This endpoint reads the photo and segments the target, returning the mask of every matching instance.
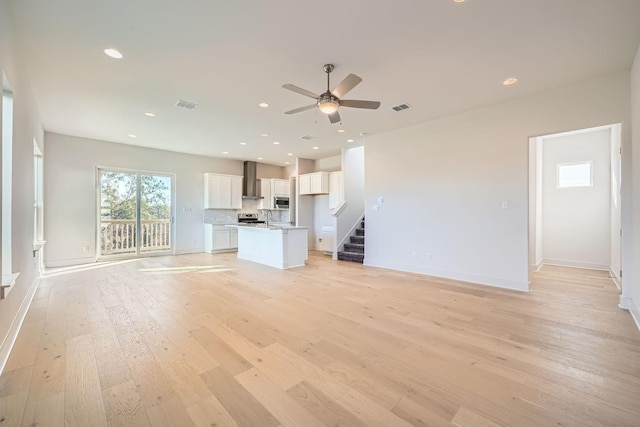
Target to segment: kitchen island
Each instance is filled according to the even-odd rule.
[[[228,225],[238,229],[238,258],[262,264],[281,269],[304,266],[308,256],[308,246],[307,227],[299,227],[286,225],[270,226],[260,225]]]

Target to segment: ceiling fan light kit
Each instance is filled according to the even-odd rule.
[[[327,75],[327,91],[320,95],[314,93],[291,84],[284,84],[282,87],[302,95],[315,99],[317,103],[301,107],[285,112],[285,114],[293,114],[308,110],[317,107],[322,113],[327,114],[330,122],[336,123],[341,121],[338,111],[340,106],[353,108],[372,109],[376,109],[380,106],[380,102],[376,101],[344,100],[339,99],[351,90],[363,80],[354,74],[350,74],[331,91],[330,88],[330,74],[334,69],[334,64],[325,64],[323,69]]]

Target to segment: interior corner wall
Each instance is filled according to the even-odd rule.
[[[621,150],[621,124],[616,124],[611,127],[610,155],[611,183],[610,212],[610,244],[609,271],[617,286],[621,288],[621,255],[622,250],[621,229],[622,208],[621,203],[621,173],[622,175],[621,164],[622,159]]]
[[[543,207],[543,252],[544,264],[593,269],[608,271],[610,262],[611,224],[611,128],[605,128],[561,135],[556,135],[542,138],[544,146],[542,183]],[[557,188],[557,164],[591,161],[593,185],[589,187]]]
[[[44,158],[44,223],[46,244],[45,249],[45,266],[50,267],[95,262],[97,254],[97,212],[97,167],[113,168],[169,174],[175,174],[175,199],[173,208],[175,217],[175,238],[174,249],[177,254],[204,251],[203,213],[204,209],[204,173],[209,172],[242,176],[243,162],[236,160],[221,159],[185,154],[51,133],[45,133],[46,152]],[[84,251],[84,247],[89,247],[89,251]]]
[[[22,63],[7,1],[0,0],[0,74],[4,71],[12,87],[13,93],[13,138],[12,215],[12,273],[20,273],[12,289],[5,299],[0,300],[0,343],[3,351],[8,343],[7,338],[15,326],[14,321],[27,304],[23,304],[35,290],[39,274],[33,254],[34,224],[34,175],[33,171],[34,139],[43,153],[43,129],[28,77],[28,71]]]
[[[531,136],[549,134],[622,122],[623,146],[630,143],[630,74],[624,72],[429,121],[393,131],[369,136],[366,145],[365,168],[365,200],[367,223],[366,264],[374,266],[402,270],[524,291],[528,290],[528,141]],[[384,206],[376,211],[371,208],[381,194],[385,199]]]
[[[626,199],[623,198],[623,251],[622,268],[623,272],[621,305],[631,310],[640,329],[640,46],[631,71],[631,105],[632,137],[631,150],[626,149],[623,142],[623,162],[625,158],[624,152],[632,152],[633,184],[627,187],[623,179],[623,197],[628,194],[624,189],[631,188],[631,200],[633,214],[630,228],[625,222],[625,215]],[[632,248],[631,254],[627,256],[625,251],[627,242],[631,242]],[[623,125],[622,133],[628,132]],[[625,170],[625,164],[623,163],[623,174]]]
[[[314,196],[308,195],[300,195],[299,190],[300,180],[296,179],[296,225],[301,226],[308,227],[308,248],[313,250],[315,247],[316,236],[315,235],[315,215]],[[315,160],[310,159],[298,158],[296,164],[298,174],[303,174],[315,172]]]

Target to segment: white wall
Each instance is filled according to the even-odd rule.
[[[336,243],[337,250],[342,250],[342,245],[350,234],[352,229],[359,224],[359,220],[363,214],[365,209],[365,146],[359,146],[343,149],[342,158],[342,165],[344,185],[344,193],[346,205],[339,215],[336,219]],[[365,263],[367,256],[369,226],[367,222],[365,245]]]
[[[13,138],[13,151],[12,162],[13,168],[12,191],[12,271],[21,273],[6,299],[0,301],[0,370],[3,366],[5,357],[9,346],[10,334],[17,331],[12,325],[23,306],[23,302],[28,301],[35,290],[39,274],[34,262],[33,251],[34,234],[33,229],[34,219],[33,215],[34,189],[33,156],[34,150],[33,144],[34,138],[43,153],[43,131],[38,112],[30,87],[27,70],[22,64],[6,0],[0,0],[0,70],[5,72],[13,90],[14,103]]]
[[[613,279],[620,288],[621,286],[621,277],[620,277],[622,265],[621,260],[621,244],[622,246],[621,231],[622,203],[621,186],[621,126],[617,124],[611,127],[611,149],[610,153],[611,163],[611,187],[610,210],[610,252],[609,269]]]
[[[542,191],[543,169],[543,142],[542,137],[534,137],[529,139],[529,237],[529,266],[532,271],[536,271],[543,265],[543,217],[542,213],[543,205]]]
[[[331,215],[331,211],[329,208],[329,194],[325,195],[319,195],[313,196],[314,206],[314,223],[315,245],[309,247],[317,250],[321,250],[321,243],[318,239],[322,237],[322,227],[327,226],[334,227],[335,231],[336,219]],[[342,157],[341,155],[315,160],[315,171],[325,171],[327,172],[340,171],[342,166]]]
[[[46,246],[45,251],[45,262],[48,267],[96,261],[96,167],[127,169],[175,174],[175,253],[199,252],[203,250],[204,173],[209,172],[238,175],[242,175],[242,161],[211,158],[184,154],[50,133],[45,134],[46,151],[44,161],[44,200],[45,210],[44,221]],[[82,251],[85,246],[90,247],[88,252]]]
[[[543,138],[544,149],[543,156],[543,253],[544,263],[574,267],[609,270],[610,258],[610,223],[611,169],[610,157],[611,147],[611,128],[552,136]],[[593,187],[557,188],[557,164],[592,161]]]
[[[623,179],[623,195],[630,195],[632,199],[632,205],[634,214],[631,227],[626,226],[624,214],[626,206],[626,199],[623,199],[623,268],[621,305],[631,311],[640,328],[640,47],[631,71],[631,112],[633,132],[632,139],[632,151],[623,146],[623,174],[625,169],[624,159],[626,153],[632,152],[632,162],[634,173],[632,186],[626,186]],[[630,240],[632,247],[632,252],[629,256],[626,250],[626,244]],[[623,127],[623,135],[626,128]],[[630,191],[624,190],[629,187]]]
[[[296,181],[296,206],[295,210],[296,218],[296,225],[308,227],[308,248],[315,248],[315,243],[316,239],[315,232],[315,213],[314,196],[299,194],[299,178]],[[296,161],[297,174],[303,174],[310,173],[315,171],[315,160],[299,158]]]
[[[621,73],[418,124],[394,131],[368,137],[366,143],[365,170],[366,175],[365,200],[367,223],[366,264],[528,291],[528,159],[528,137],[621,122],[623,131],[623,147],[630,145],[629,124],[629,73]],[[370,209],[379,195],[386,197],[384,207],[376,212]],[[623,214],[629,221],[632,211],[623,207]],[[630,169],[623,179],[630,180]],[[502,209],[503,202],[508,202],[508,209]]]

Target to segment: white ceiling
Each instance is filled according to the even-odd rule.
[[[208,156],[255,160],[282,165],[296,157],[322,158],[338,154],[341,147],[362,144],[362,133],[372,134],[611,73],[629,70],[640,42],[640,0],[468,0],[460,4],[450,0],[358,0],[340,1],[280,0],[276,1],[152,0],[8,0],[45,131]],[[287,117],[283,112],[314,101],[280,87],[289,82],[318,94],[326,90],[325,62],[335,64],[331,88],[352,72],[364,80],[344,98],[382,101],[378,111],[341,108],[342,124],[330,124],[326,116],[315,109]],[[111,46],[125,54],[122,60],[109,59],[102,51]],[[179,99],[195,102],[199,107],[191,112],[174,106]],[[501,82],[512,75],[520,79],[516,85],[505,87]],[[397,113],[390,107],[407,102],[413,108]],[[269,102],[269,109],[258,108],[259,102]],[[149,110],[157,114],[154,119],[143,115]],[[310,142],[300,138],[302,134],[315,137]]]

